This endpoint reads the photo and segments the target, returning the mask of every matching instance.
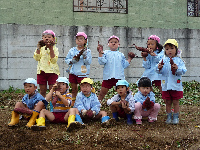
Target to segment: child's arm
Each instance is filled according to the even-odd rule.
[[[100,109],[101,105],[99,101],[97,96],[95,95],[97,94],[93,94],[93,97],[90,98],[92,98],[91,105],[91,110],[96,112],[96,116],[100,111]]]
[[[57,87],[57,83],[55,83],[50,91],[46,96],[46,101],[50,102],[52,99],[53,93]]]
[[[59,52],[58,53],[58,48],[54,46],[52,50],[50,50],[50,54],[51,58],[50,60],[52,64],[53,64],[57,63]]]
[[[83,58],[83,61],[85,65],[90,65],[92,60],[91,51],[89,50],[90,49],[86,50],[85,54],[86,52],[86,57],[84,59],[84,57],[83,55],[84,60]]]
[[[110,99],[107,100],[107,104],[108,106],[113,105],[121,105],[121,102],[117,100],[119,99],[118,95],[116,95]],[[117,103],[117,101],[118,101],[118,102]]]
[[[177,65],[176,74],[177,75],[181,75],[185,74],[185,73],[187,70],[185,66],[185,64],[181,59],[179,63],[177,64],[179,65],[174,64],[175,69]]]
[[[62,101],[64,105],[68,107],[69,106],[68,99],[62,96],[60,92],[58,91],[56,91],[56,94],[61,101]]]

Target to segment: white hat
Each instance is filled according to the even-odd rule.
[[[55,81],[59,82],[63,82],[69,85],[69,82],[67,78],[65,77],[60,77]]]
[[[35,85],[36,87],[37,85],[37,81],[33,78],[27,78],[24,83],[25,84],[26,83],[30,83]]]

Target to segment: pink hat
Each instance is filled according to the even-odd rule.
[[[148,39],[148,40],[151,39],[156,40],[159,44],[160,42],[160,38],[159,37],[155,35],[151,35]]]
[[[55,37],[56,37],[55,33],[51,30],[45,30],[42,35],[46,35],[50,34],[54,36]]]
[[[87,39],[87,35],[83,32],[79,32],[76,34],[76,38],[78,36],[82,36],[86,39]]]
[[[117,39],[119,42],[119,38],[117,36],[113,35],[108,39],[108,42],[113,38]]]

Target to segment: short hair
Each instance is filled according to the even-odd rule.
[[[138,85],[138,87],[151,87],[152,86],[151,81],[148,77],[143,77],[139,80]]]

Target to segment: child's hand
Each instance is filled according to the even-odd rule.
[[[53,47],[55,44],[55,42],[53,41],[48,40],[50,41],[45,42],[46,48],[53,49]]]
[[[60,97],[61,96],[62,96],[60,92],[61,91],[57,91],[55,92],[56,96]]]
[[[52,88],[54,92],[55,91],[56,91],[58,87],[58,83],[56,82],[53,86]]]
[[[103,49],[103,47],[100,43],[99,45],[99,40],[98,42],[97,51],[102,54],[104,54]]]
[[[146,48],[149,50],[149,54],[152,56],[157,56],[153,50],[149,48]]]
[[[135,56],[136,55],[132,52],[129,52],[128,55],[128,57],[132,60]]]
[[[128,102],[126,100],[122,100],[120,101],[123,109],[124,109],[128,108]]]
[[[163,58],[162,60],[158,65],[159,72],[163,67],[164,63],[163,62]]]
[[[141,52],[141,56],[144,58],[146,58],[148,55],[148,53],[146,52]]]
[[[171,66],[173,70],[174,69],[177,70],[178,68],[178,67],[175,63]]]

